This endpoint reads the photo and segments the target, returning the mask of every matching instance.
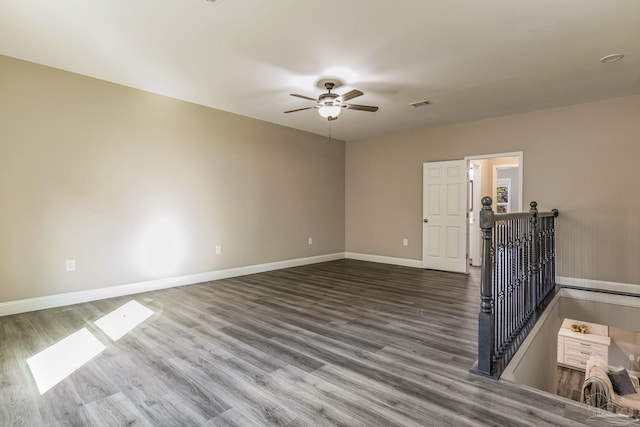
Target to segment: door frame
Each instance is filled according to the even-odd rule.
[[[511,164],[510,167],[518,166],[519,180],[518,189],[520,197],[518,209],[521,213],[524,198],[523,195],[523,172],[524,158],[523,151],[519,151],[515,152],[512,152],[489,154],[470,156],[465,156],[464,159],[467,163],[467,171],[472,160],[487,160],[506,157],[518,157],[518,164],[516,165]],[[470,253],[471,243],[469,238],[471,233],[467,232],[467,253]],[[476,245],[479,246],[481,242],[480,233],[479,229],[475,234],[477,240]],[[495,210],[495,195],[493,195],[494,191],[492,188],[492,197],[494,201],[491,208]],[[473,265],[478,267],[481,263],[474,260]],[[481,206],[475,207],[473,208],[478,210],[482,208]],[[505,167],[508,165],[499,165],[499,167]],[[480,187],[476,191],[481,192]],[[469,196],[468,193],[466,199],[469,200]],[[469,207],[467,206],[467,212]],[[477,226],[479,227],[479,222]]]
[[[522,167],[518,164],[503,164],[499,165],[494,165],[492,173],[493,173],[492,182],[494,184],[492,190],[492,196],[493,201],[492,206],[495,212],[495,205],[497,197],[496,192],[496,184],[498,180],[497,176],[498,174],[498,169],[518,168],[519,176],[518,195],[519,193],[518,202],[518,206],[512,208],[517,212],[522,212],[523,207],[522,188],[521,182],[522,178]],[[513,155],[509,157],[514,157]]]
[[[469,172],[473,166],[474,168],[473,187],[473,193],[470,195],[469,200],[473,207],[473,211],[468,207],[469,216],[468,221],[469,228],[468,233],[468,243],[467,243],[470,265],[479,267],[480,263],[481,247],[479,243],[481,239],[479,233],[480,231],[478,226],[479,220],[479,213],[482,207],[481,202],[481,196],[483,167],[481,163],[468,160]],[[471,177],[469,177],[469,181],[471,182]]]
[[[518,166],[519,170],[519,180],[518,189],[520,196],[520,200],[518,208],[519,211],[522,211],[523,189],[523,154],[522,150],[517,152],[512,152],[492,154],[481,155],[471,156],[465,156],[464,158],[467,162],[467,169],[471,160],[487,160],[496,158],[509,157],[518,157],[518,165],[513,164],[507,165],[498,165],[498,167],[513,167]]]

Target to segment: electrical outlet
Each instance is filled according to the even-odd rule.
[[[216,245],[215,250],[216,255],[218,255],[222,254],[222,245]]]
[[[313,244],[313,240],[312,237],[309,237],[308,240],[308,245],[312,245]]]
[[[408,240],[409,239],[405,238],[403,240],[403,246],[408,246],[409,242],[408,244]]]
[[[634,356],[633,354],[629,354],[629,359],[632,363],[633,362],[635,357]]]
[[[71,272],[76,270],[76,261],[72,259],[70,260],[66,260],[66,270],[67,272]]]

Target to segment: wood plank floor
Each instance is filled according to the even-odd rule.
[[[581,397],[582,386],[585,379],[585,373],[581,371],[558,365],[557,368],[557,376],[558,380],[557,391],[557,395],[579,402]]]
[[[572,401],[512,384],[489,380],[468,373],[475,359],[479,285],[476,271],[469,276],[349,260],[330,262],[0,318],[0,426],[256,426],[385,426],[494,425],[498,426],[587,425],[592,412]],[[107,349],[41,396],[25,360],[82,328],[87,328]],[[96,320],[133,299],[154,311],[154,315],[119,340],[112,340],[93,324]]]

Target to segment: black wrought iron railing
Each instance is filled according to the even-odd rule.
[[[558,215],[558,209],[547,212],[538,212],[536,202],[530,202],[530,212],[501,214],[493,213],[491,197],[482,198],[483,206],[479,216],[483,242],[481,276],[481,304],[479,318],[478,357],[477,367],[473,371],[483,375],[498,378],[532,328],[540,314],[552,299],[556,291],[555,274],[555,219]]]

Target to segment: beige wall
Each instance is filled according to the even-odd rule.
[[[344,251],[344,143],[271,124],[0,56],[0,294],[0,302],[137,282],[164,276],[175,276]],[[64,271],[67,258],[77,260],[77,272]],[[223,244],[223,255],[215,255],[215,244]],[[307,237],[313,237],[313,247],[307,244]]]
[[[628,330],[637,329],[640,324],[640,311],[636,305],[621,305],[631,302],[632,304],[636,301],[632,299],[627,300],[622,303],[619,301],[623,298],[617,298],[612,302],[604,296],[601,300],[574,298],[570,296],[563,296],[560,301],[561,307],[560,315],[564,318],[575,319],[584,322],[589,322],[609,326],[609,328],[628,329]]]
[[[593,296],[589,295],[590,300],[567,297],[562,297],[560,301],[561,307],[561,314],[563,318],[575,319],[584,322],[590,322],[609,326],[609,334],[612,340],[609,350],[609,365],[621,365],[628,369],[636,370],[640,369],[637,359],[640,348],[640,310],[633,298],[629,299],[620,298],[610,299],[605,295],[603,299],[611,301],[609,303],[592,300]],[[629,354],[634,354],[637,362],[631,362],[628,358]]]
[[[638,362],[638,357],[640,357],[640,332],[612,327],[609,327],[609,335],[611,338],[611,345],[609,349],[609,365],[616,366],[621,366],[636,371],[640,370],[640,365]],[[635,355],[633,361],[629,360],[629,356],[631,354]]]
[[[613,99],[447,126],[417,130],[346,143],[346,251],[420,260],[421,256],[422,204],[422,162],[461,159],[468,156],[524,151],[523,207],[528,206],[529,201],[536,200],[541,210],[560,209],[558,238],[559,276],[640,284],[640,200],[637,189],[640,177],[640,95]],[[402,238],[409,238],[409,247],[402,247]]]
[[[322,137],[0,56],[0,195],[0,302],[142,281],[163,276],[173,276],[337,252],[346,251],[419,260],[421,256],[422,204],[421,174],[423,162],[518,151],[524,151],[524,207],[535,198],[543,210],[559,208],[559,276],[638,284],[640,275],[640,198],[634,196],[640,177],[640,95],[447,126],[424,129],[352,142],[345,145]],[[166,240],[180,263],[155,269]],[[65,273],[65,259],[77,259],[77,272]],[[223,244],[223,255],[215,255],[215,244]],[[314,237],[314,246],[307,246],[307,237]],[[402,238],[409,238],[409,247],[402,247]]]
[[[501,376],[501,380],[506,380],[525,385],[554,394],[556,394],[557,382],[557,336],[563,320],[560,314],[560,298],[556,297],[549,305],[519,348]]]

